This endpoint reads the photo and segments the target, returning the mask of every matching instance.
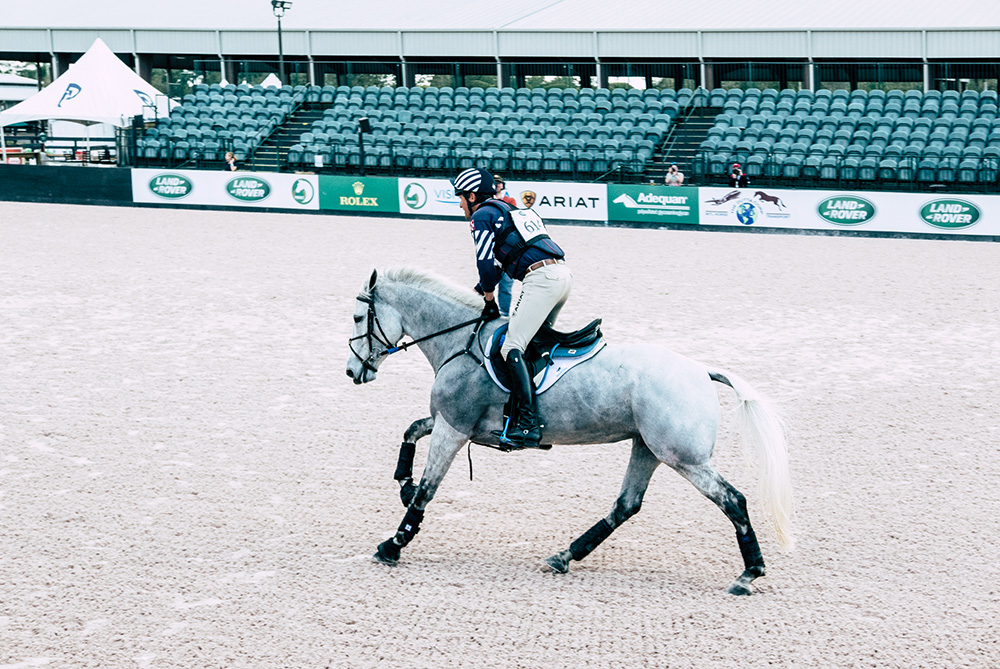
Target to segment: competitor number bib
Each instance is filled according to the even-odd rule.
[[[542,219],[532,210],[517,209],[510,212],[511,221],[527,246],[535,240],[543,236],[547,236],[546,230]]]

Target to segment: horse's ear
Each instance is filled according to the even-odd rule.
[[[369,291],[375,288],[377,280],[377,269],[373,269],[369,282]]]

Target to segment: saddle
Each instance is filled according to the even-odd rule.
[[[569,369],[593,357],[606,345],[600,327],[603,320],[597,319],[575,332],[559,332],[544,323],[524,353],[524,358],[533,377],[537,395],[548,389]],[[506,363],[500,351],[509,325],[505,323],[496,329],[490,340],[485,365],[491,377],[505,391],[509,390],[510,379]]]

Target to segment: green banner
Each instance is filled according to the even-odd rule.
[[[608,221],[646,222],[656,224],[686,224],[697,225],[699,221],[698,187],[674,187],[651,185],[628,185],[608,184]]]
[[[372,212],[399,213],[398,179],[394,178],[380,177],[360,177],[319,175],[320,209],[360,212]]]

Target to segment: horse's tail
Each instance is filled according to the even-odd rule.
[[[736,393],[740,404],[737,411],[745,456],[758,464],[760,500],[772,521],[780,547],[791,549],[795,543],[791,527],[792,497],[784,424],[775,406],[748,383],[734,374],[716,369],[708,369],[711,380],[730,386]]]

